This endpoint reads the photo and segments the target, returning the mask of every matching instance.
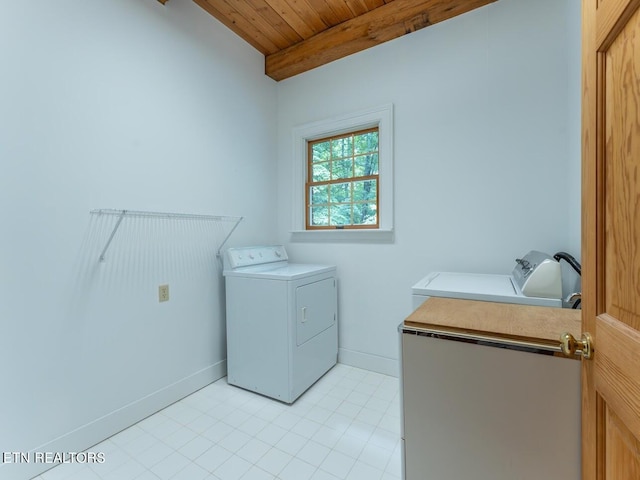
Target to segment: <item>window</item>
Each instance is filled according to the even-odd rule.
[[[378,228],[379,223],[378,194],[379,176],[378,172],[379,156],[378,148],[379,140],[378,127],[315,140],[308,142],[307,158],[306,209],[306,229],[348,228]]]
[[[293,219],[292,240],[308,240],[365,239],[383,241],[393,241],[393,106],[388,104],[298,126],[293,131],[292,171],[293,175],[292,221]]]

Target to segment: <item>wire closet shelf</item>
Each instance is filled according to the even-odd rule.
[[[108,239],[99,257],[99,262],[104,262],[106,258],[106,254],[121,224],[125,217],[138,217],[176,219],[194,220],[215,222],[219,226],[220,236],[222,239],[217,247],[216,256],[220,257],[222,248],[244,217],[238,216],[226,216],[160,212],[107,209],[96,209],[89,212],[93,215],[104,215],[117,216],[118,218]],[[224,225],[231,225],[226,232]]]

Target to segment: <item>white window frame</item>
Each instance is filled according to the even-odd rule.
[[[349,239],[373,239],[389,241],[393,239],[393,189],[394,185],[393,174],[393,104],[386,104],[299,126],[293,129],[293,188],[292,211],[292,240]],[[335,229],[305,230],[305,188],[307,177],[307,145],[309,141],[374,127],[379,127],[379,229]]]

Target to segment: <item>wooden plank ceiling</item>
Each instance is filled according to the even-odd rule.
[[[486,5],[497,0],[193,0],[201,7],[265,55],[265,73],[275,80],[279,81],[385,42]],[[158,0],[164,4],[169,0]]]

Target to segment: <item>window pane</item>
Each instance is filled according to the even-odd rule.
[[[353,174],[353,162],[351,158],[347,158],[345,159],[332,162],[332,179],[352,178]]]
[[[330,225],[348,225],[352,224],[351,217],[351,204],[344,204],[342,205],[335,205],[331,206],[331,210]]]
[[[355,157],[355,176],[361,176],[378,175],[378,153],[370,155],[364,155]]]
[[[330,187],[330,199],[331,203],[340,203],[351,202],[351,183],[342,183],[338,184],[332,184]]]
[[[353,182],[353,202],[360,201],[375,201],[377,198],[377,180],[369,180],[365,181]]]
[[[331,151],[330,146],[330,141],[325,141],[327,142],[317,143],[312,146],[312,161],[315,162],[322,161],[326,161],[330,159],[330,155]]]
[[[315,186],[311,188],[311,204],[317,205],[318,204],[326,204],[329,202],[328,193],[328,185],[323,185],[321,186]]]
[[[375,203],[371,203],[367,204],[353,204],[353,223],[361,225],[371,224],[375,224],[377,219],[377,209]]]
[[[358,155],[357,154],[373,152],[378,150],[378,132],[370,132],[354,136],[354,154]]]
[[[329,209],[326,205],[321,207],[314,207],[310,208],[311,225],[316,226],[329,226],[328,218],[329,220]]]
[[[330,180],[329,162],[325,162],[323,163],[313,164],[312,181],[315,182]]]
[[[334,159],[344,157],[351,156],[353,153],[353,145],[352,138],[350,135],[349,137],[336,139],[331,141],[332,147],[332,154]]]
[[[333,137],[309,141],[309,154],[311,158],[307,160],[307,223],[309,227],[361,226],[378,225],[377,203],[379,196],[378,174],[379,170],[379,134],[377,128],[370,131],[360,130],[360,133],[347,133]]]

